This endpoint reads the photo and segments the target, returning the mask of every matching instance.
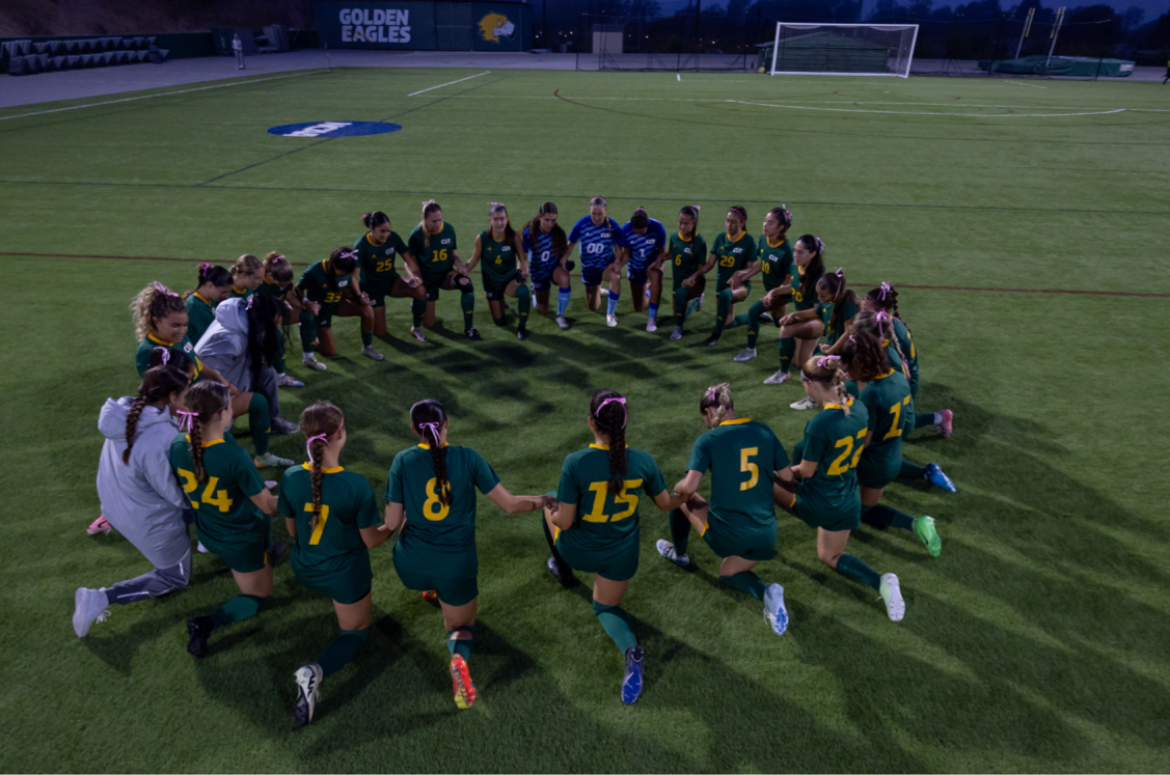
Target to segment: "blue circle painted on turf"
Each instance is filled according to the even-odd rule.
[[[401,125],[383,122],[349,121],[320,121],[285,125],[271,128],[267,131],[272,134],[289,137],[322,138],[349,137],[382,134],[401,130]]]

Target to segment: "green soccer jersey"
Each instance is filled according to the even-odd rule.
[[[510,282],[517,270],[518,257],[515,248],[514,239],[510,244],[507,240],[498,242],[493,239],[492,232],[489,228],[479,234],[481,251],[480,264],[485,285],[499,286]]]
[[[850,400],[848,416],[839,404],[828,404],[805,425],[802,460],[817,461],[815,475],[798,483],[798,494],[807,501],[814,510],[823,514],[832,513],[847,506],[856,499],[858,487],[856,469],[865,445],[865,438],[868,431],[868,411],[862,401]]]
[[[298,534],[291,554],[291,564],[296,575],[310,583],[327,584],[331,578],[352,568],[355,563],[368,563],[368,550],[360,534],[361,529],[380,526],[383,520],[377,509],[369,482],[361,475],[347,471],[343,467],[323,468],[321,491],[322,503],[316,527],[311,527],[312,511],[311,465],[307,463],[286,470],[281,482],[278,509],[285,517],[295,520]]]
[[[872,436],[865,452],[866,457],[901,455],[901,437],[907,422],[913,423],[913,416],[906,411],[911,401],[909,383],[899,369],[891,368],[887,373],[866,384],[858,399],[866,406],[868,413],[868,429]]]
[[[803,277],[805,273],[805,268],[799,265],[794,263],[793,267],[794,269],[792,276],[793,300],[798,311],[813,309],[817,306],[818,302],[815,289],[815,285],[809,290],[807,294],[803,292],[801,286]]]
[[[188,326],[187,337],[193,344],[197,344],[199,340],[215,319],[214,311],[216,306],[214,302],[208,300],[198,293],[194,291],[184,302],[188,315]]]
[[[329,316],[335,313],[339,307],[345,291],[351,284],[352,275],[338,276],[326,269],[326,260],[312,265],[304,272],[297,285],[304,293],[306,298],[321,305],[320,316]]]
[[[443,578],[462,579],[475,577],[479,571],[475,545],[476,489],[486,494],[499,485],[500,479],[484,458],[471,448],[447,445],[446,450],[446,465],[450,487],[450,505],[440,501],[430,445],[421,444],[398,453],[392,462],[384,496],[386,502],[404,504],[406,524],[394,549],[396,563],[411,572]]]
[[[909,382],[911,395],[916,395],[918,391],[919,379],[919,371],[918,358],[915,345],[907,325],[899,318],[894,317],[893,322],[896,338],[902,353],[905,357],[909,373]]]
[[[196,354],[194,346],[187,336],[177,343],[168,342],[157,337],[152,334],[148,334],[138,347],[136,353],[136,366],[140,376],[144,375],[148,368],[151,354],[156,347],[165,347],[173,353],[183,353],[194,365],[195,371],[193,382],[200,379],[203,368],[202,362]]]
[[[387,292],[391,289],[398,274],[396,266],[396,259],[409,250],[397,232],[392,231],[384,244],[376,245],[372,242],[368,233],[354,242],[353,248],[357,251],[361,273],[361,284],[364,292]]]
[[[445,221],[439,233],[431,235],[428,243],[421,227],[415,227],[409,238],[409,250],[415,258],[424,280],[432,284],[441,281],[454,267],[454,253],[457,247],[455,229]]]
[[[233,284],[230,293],[229,298],[237,298],[246,299],[255,292],[251,289],[240,287]]]
[[[838,330],[833,326],[832,319],[835,305],[830,302],[817,302],[815,309],[818,316],[824,324],[824,334],[827,346],[833,346],[844,332],[844,325],[853,319],[859,311],[858,304],[848,300],[843,304],[843,313],[840,325],[842,330]]]
[[[716,258],[717,278],[720,285],[726,285],[734,273],[744,268],[747,264],[755,261],[757,252],[755,240],[744,231],[736,240],[731,240],[725,232],[717,236],[711,248],[712,253]]]
[[[758,242],[757,260],[761,262],[761,273],[765,291],[770,291],[783,285],[792,273],[793,261],[793,249],[791,243],[782,238],[778,245],[773,246],[765,235],[761,235]]]
[[[639,524],[639,503],[643,497],[653,498],[666,490],[664,479],[656,462],[648,452],[626,448],[627,468],[620,493],[616,495],[609,492],[609,447],[591,443],[588,448],[569,454],[563,463],[557,495],[558,501],[577,506],[572,529],[561,534],[564,540],[571,540],[573,548],[584,551],[602,551],[638,532]]]
[[[282,286],[277,283],[265,278],[262,284],[257,288],[256,293],[258,295],[271,297],[283,302],[287,294],[292,288],[292,283]]]
[[[683,239],[680,233],[676,232],[669,238],[667,247],[670,261],[672,265],[673,285],[675,289],[679,288],[683,281],[695,274],[707,261],[708,249],[704,238],[697,234],[689,240]]]
[[[702,473],[710,469],[712,475],[709,522],[717,523],[721,534],[735,538],[737,533],[753,532],[755,528],[773,525],[775,520],[772,477],[773,471],[789,466],[789,458],[776,436],[767,425],[743,418],[721,423],[718,427],[701,435],[694,444],[687,468]]]
[[[269,520],[250,499],[265,489],[263,480],[248,453],[228,434],[221,440],[203,442],[203,462],[207,479],[202,483],[197,482],[188,435],[180,434],[174,438],[169,451],[169,463],[176,473],[193,509],[200,538],[214,553],[220,550],[244,549],[260,541],[267,541],[270,531]]]

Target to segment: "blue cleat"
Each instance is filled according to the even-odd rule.
[[[937,463],[930,463],[925,468],[925,478],[934,485],[951,493],[957,492],[957,489],[952,481],[943,471]]]
[[[640,696],[643,684],[644,650],[637,645],[628,649],[625,654],[626,660],[625,672],[621,689],[621,698],[623,703],[629,705],[634,703]]]
[[[789,617],[784,602],[784,592],[782,586],[778,584],[771,584],[766,588],[764,600],[764,617],[776,634],[781,635],[785,632],[789,622]]]

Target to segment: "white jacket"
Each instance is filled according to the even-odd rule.
[[[168,455],[170,446],[178,432],[177,424],[168,411],[146,406],[141,413],[136,427],[135,440],[127,466],[121,457],[126,448],[126,420],[133,398],[123,397],[117,400],[108,399],[99,415],[98,428],[106,438],[102,449],[97,476],[97,488],[103,514],[112,525],[156,567],[163,568],[177,564],[190,549],[190,541],[183,518],[184,513],[190,506],[170,466]]]
[[[251,360],[248,351],[248,337],[249,327],[246,309],[246,300],[239,298],[224,300],[216,307],[215,320],[205,331],[195,348],[198,356],[243,393],[252,390]]]

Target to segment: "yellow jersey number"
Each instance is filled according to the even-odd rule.
[[[440,496],[437,485],[437,478],[431,478],[426,485],[425,490],[428,497],[424,502],[422,508],[423,516],[429,521],[442,521],[449,515],[450,509],[449,505],[445,504],[440,500]]]
[[[908,406],[911,400],[911,396],[907,396],[899,403],[897,403],[890,408],[890,412],[893,416],[893,423],[891,428],[883,437],[883,441],[901,436],[903,432],[901,418],[902,406]]]
[[[720,267],[734,267],[736,262],[734,255],[720,256]]]
[[[584,521],[597,523],[616,522],[629,517],[635,513],[640,496],[627,492],[643,485],[643,479],[634,480],[625,480],[621,491],[614,499],[615,505],[625,505],[624,510],[611,515],[604,514],[604,510],[609,483],[605,481],[590,483],[589,490],[594,493],[593,509],[582,517]]]
[[[749,448],[743,448],[740,450],[741,468],[741,472],[750,474],[749,480],[740,484],[740,490],[744,491],[752,489],[759,482],[759,469],[757,463],[751,462],[751,458],[757,456],[759,451],[757,446]]]
[[[183,480],[183,487],[194,509],[198,509],[201,503],[217,507],[221,513],[227,513],[232,509],[233,502],[225,490],[216,490],[219,481],[218,477],[210,476],[204,488],[200,500],[196,500],[194,494],[198,488],[199,484],[193,472],[178,469],[178,473]]]
[[[394,271],[394,259],[389,259],[383,260],[376,263],[375,272],[380,273]]]
[[[329,506],[322,504],[316,527],[313,530],[310,537],[309,545],[318,545],[321,539],[324,527],[329,515]],[[303,511],[311,514],[313,510],[313,503],[306,503]]]
[[[327,304],[340,303],[343,294],[339,291],[337,292],[327,292],[322,303]]]
[[[826,474],[830,476],[836,476],[844,474],[858,465],[861,455],[864,450],[864,439],[868,429],[863,429],[856,434],[856,450],[855,449],[854,437],[847,436],[840,439],[834,444],[834,448],[844,448],[840,456],[835,459]]]
[[[442,249],[433,251],[433,257],[432,262],[442,262],[448,260],[448,249]]]

